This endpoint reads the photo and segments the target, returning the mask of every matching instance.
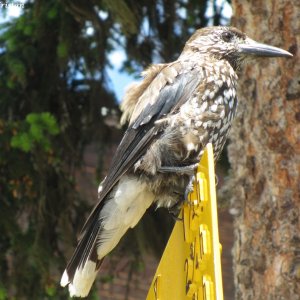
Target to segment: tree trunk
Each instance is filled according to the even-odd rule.
[[[300,144],[300,68],[299,57],[300,35],[300,0],[281,0],[249,1],[233,0],[234,19],[233,24],[255,40],[283,48],[293,53],[293,59],[273,58],[264,58],[244,67],[240,75],[239,86],[239,114],[233,128],[228,153],[233,172],[232,185],[232,206],[231,211],[235,216],[234,272],[236,292],[236,299],[256,299],[269,300],[273,299],[292,300],[300,299],[300,229],[299,222],[300,194],[299,188]]]

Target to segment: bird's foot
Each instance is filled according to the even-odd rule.
[[[193,176],[195,175],[191,176],[185,190],[184,195],[184,199],[187,200],[188,198],[189,193],[193,191],[193,187],[195,179],[195,176]]]
[[[167,209],[175,221],[182,221],[182,218],[178,217],[180,210],[182,207],[182,203],[188,199],[188,197],[189,193],[193,191],[193,188],[195,177],[193,174],[190,178],[188,183],[185,189],[183,197],[181,201],[179,201],[171,207]]]
[[[158,171],[162,173],[179,173],[189,175],[193,175],[195,171],[195,170],[198,166],[198,163],[194,164],[186,166],[162,166],[158,168]]]
[[[182,221],[182,218],[179,217],[179,213],[182,206],[182,201],[180,201],[173,206],[169,208],[168,207],[168,211],[172,217],[175,221]]]

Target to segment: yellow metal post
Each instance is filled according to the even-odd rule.
[[[206,149],[201,159],[196,175],[193,192],[190,193],[182,208],[181,215],[182,221],[177,221],[175,225],[155,275],[147,296],[147,300],[223,300],[223,291],[220,254],[221,250],[219,239],[217,211],[215,181],[214,162],[212,146],[210,143]]]

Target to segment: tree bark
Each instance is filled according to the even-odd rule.
[[[291,59],[275,58],[260,59],[249,65],[244,67],[240,75],[239,86],[239,113],[233,128],[228,153],[232,169],[231,211],[235,216],[235,243],[233,251],[234,259],[235,299],[290,300],[300,299],[300,227],[299,223],[300,197],[300,140],[300,65],[299,61],[300,31],[300,0],[275,0],[255,1],[233,0],[234,19],[233,24],[255,40],[283,48],[289,51],[295,56]]]

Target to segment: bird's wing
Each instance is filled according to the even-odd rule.
[[[130,125],[123,137],[113,158],[109,172],[102,185],[97,204],[87,220],[82,230],[83,234],[87,229],[99,215],[99,213],[104,203],[102,201],[113,188],[123,174],[133,167],[136,162],[142,157],[153,140],[157,139],[162,131],[164,124],[157,121],[165,117],[166,115],[176,113],[181,105],[190,99],[203,80],[203,72],[199,72],[197,65],[187,67],[183,66],[182,62],[177,62],[165,65],[165,68],[161,68],[156,76],[152,76],[152,80],[147,87],[138,100],[130,121]]]
[[[122,112],[122,116],[120,122],[122,125],[131,120],[133,112],[136,106],[138,101],[144,92],[150,84],[162,70],[166,68],[167,64],[156,64],[152,65],[148,68],[142,73],[143,79],[141,82],[134,82],[129,85],[126,89],[124,97],[120,106]]]
[[[190,99],[195,91],[198,87],[203,79],[200,72],[196,66],[191,66],[187,68],[180,62],[169,64],[158,73],[141,96],[140,96],[130,120],[131,123],[118,147],[111,167],[105,180],[102,185],[102,190],[98,197],[100,202],[110,191],[123,174],[127,171],[144,155],[147,148],[152,141],[157,138],[162,130],[163,123],[155,122],[171,114],[176,113],[181,105]]]

